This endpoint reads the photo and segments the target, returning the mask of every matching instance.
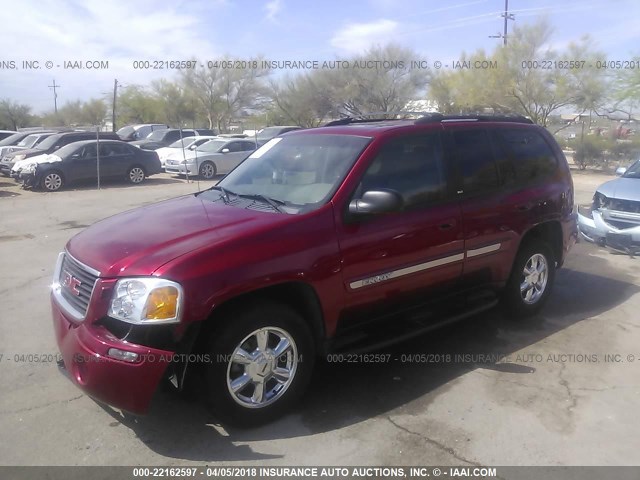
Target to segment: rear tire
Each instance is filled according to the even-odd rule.
[[[302,395],[310,380],[315,358],[314,343],[309,329],[300,315],[286,305],[264,302],[257,305],[231,310],[221,319],[222,327],[214,331],[209,341],[210,360],[205,370],[205,382],[208,401],[214,415],[224,422],[238,426],[256,426],[273,420],[287,412]]]
[[[145,171],[142,167],[138,165],[131,166],[128,171],[126,177],[129,182],[133,184],[139,184],[143,182],[146,177]]]
[[[46,190],[51,192],[60,190],[64,185],[64,178],[60,172],[56,171],[52,171],[45,173],[40,181],[40,185],[42,189]]]
[[[539,239],[525,243],[520,249],[514,262],[511,275],[504,291],[502,300],[507,312],[517,319],[531,316],[537,313],[546,302],[552,288],[555,277],[555,260],[551,248],[544,242]]]

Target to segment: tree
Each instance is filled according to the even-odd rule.
[[[163,79],[152,83],[152,88],[155,96],[159,104],[162,108],[162,118],[165,123],[172,125],[182,127],[186,121],[194,119],[196,115],[195,104],[192,100],[191,92],[187,91],[182,85]]]
[[[331,97],[331,90],[317,81],[317,75],[309,74],[301,74],[293,78],[288,77],[278,83],[272,81],[270,94],[273,102],[273,109],[285,119],[285,123],[291,123],[304,127],[317,127],[330,118],[338,116],[338,111]]]
[[[102,126],[107,115],[108,108],[104,100],[98,99],[92,99],[82,104],[80,114],[80,122],[85,124],[92,125]]]
[[[0,125],[5,128],[16,130],[20,127],[24,127],[29,125],[32,118],[31,113],[31,108],[27,105],[17,103],[8,99],[2,99],[0,102]]]
[[[160,120],[163,116],[163,106],[157,97],[146,91],[143,87],[136,85],[123,87],[118,97],[118,108],[117,112],[119,125],[123,125],[139,123],[160,123]]]

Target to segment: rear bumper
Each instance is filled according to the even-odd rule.
[[[82,390],[93,398],[118,408],[137,414],[143,414],[148,410],[151,400],[174,352],[155,349],[149,347],[128,343],[117,338],[103,327],[84,323],[76,323],[67,319],[52,295],[51,302],[54,327],[57,342],[66,369],[72,381]],[[110,347],[139,354],[138,361],[131,363],[108,357]]]

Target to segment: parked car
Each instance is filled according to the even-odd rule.
[[[167,146],[185,137],[202,135],[213,136],[212,130],[206,129],[166,129],[153,132],[145,138],[141,140],[131,142],[131,144],[147,150],[155,150],[159,148]]]
[[[200,176],[206,179],[210,179],[217,175],[228,173],[245,159],[256,147],[253,141],[230,138],[215,138],[192,150],[177,153],[170,156],[165,160],[165,172],[180,175]]]
[[[0,146],[0,160],[6,155],[15,151],[28,149],[33,148],[46,138],[58,132],[38,132],[36,133],[31,133],[25,137],[15,145],[11,146]]]
[[[13,167],[14,163],[38,155],[53,153],[58,149],[64,146],[77,141],[96,139],[96,132],[82,131],[67,132],[54,134],[45,139],[33,148],[10,153],[5,156],[0,163],[0,172],[7,176],[9,175]],[[118,140],[118,136],[114,133],[108,132],[100,132],[98,135],[100,139],[108,140]]]
[[[128,142],[145,139],[145,138],[154,131],[167,129],[170,127],[165,124],[138,124],[134,125],[129,125],[121,128],[116,132],[120,140]]]
[[[39,187],[48,191],[56,191],[67,185],[77,181],[97,179],[99,170],[101,179],[120,178],[134,184],[141,183],[147,177],[161,172],[160,163],[155,152],[145,151],[131,146],[124,142],[110,140],[97,142],[92,140],[71,143],[61,148],[54,153],[31,158],[15,175],[28,187]]]
[[[0,161],[10,152],[4,151],[2,149],[15,146],[32,133],[33,132],[17,132],[10,136],[0,140]],[[0,173],[7,175],[11,167],[7,169],[3,169],[1,163],[0,164]]]
[[[6,130],[0,130],[0,140],[4,139],[13,135],[18,132]]]
[[[632,254],[640,252],[640,159],[628,168],[622,168],[618,170],[620,178],[608,181],[598,187],[596,191],[591,205],[578,207],[578,218],[580,233],[587,240],[620,251]]]
[[[261,146],[271,139],[288,132],[301,129],[301,127],[297,126],[270,126],[262,129],[258,131],[256,138],[259,147]]]
[[[178,158],[182,156],[182,150],[192,150],[214,138],[217,138],[214,136],[192,136],[190,137],[185,137],[176,141],[167,147],[162,147],[156,150],[162,166],[164,169],[166,159],[173,156]]]
[[[137,414],[145,412],[162,378],[181,389],[188,377],[200,383],[215,415],[226,422],[255,426],[285,413],[302,394],[310,381],[315,359],[330,352],[360,352],[406,339],[495,306],[501,299],[513,319],[536,314],[549,298],[555,275],[577,237],[571,174],[561,149],[547,130],[519,117],[449,117],[433,114],[417,120],[337,121],[326,127],[297,131],[269,141],[209,190],[125,212],[97,222],[72,238],[58,258],[52,285],[52,312],[55,333],[65,368],[79,387],[98,400]]]

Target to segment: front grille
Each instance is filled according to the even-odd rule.
[[[93,289],[98,276],[91,272],[83,265],[72,258],[69,254],[65,253],[62,263],[59,276],[59,281],[61,290],[60,293],[64,299],[80,313],[84,316],[86,313]],[[74,288],[79,292],[77,295]],[[76,284],[79,280],[80,284]]]
[[[610,199],[609,202],[608,209],[612,210],[633,213],[640,213],[640,201],[636,201],[619,199]]]

